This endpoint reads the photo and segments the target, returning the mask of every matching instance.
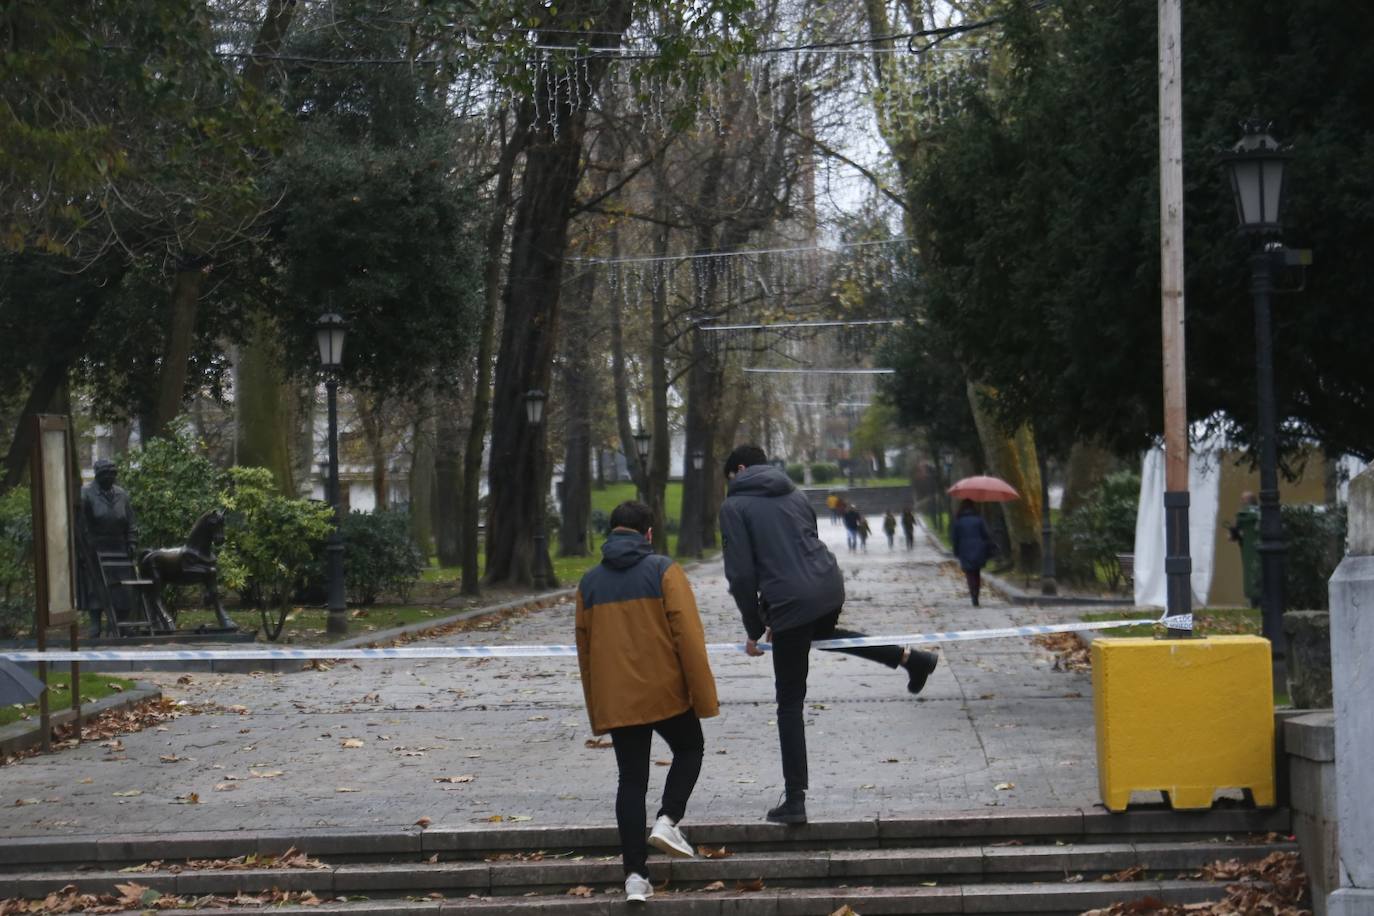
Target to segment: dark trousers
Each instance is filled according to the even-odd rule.
[[[981,570],[976,569],[964,571],[970,596],[975,603],[979,600],[981,584]]]
[[[860,637],[866,634],[839,628],[837,624],[842,609],[838,609],[811,623],[773,634],[772,650],[777,704],[777,719],[785,789],[789,792],[803,791],[808,788],[808,772],[803,709],[806,697],[810,647],[813,641],[835,638]],[[895,669],[901,662],[903,648],[896,645],[837,649],[833,650],[871,660]]]
[[[647,878],[646,808],[652,735],[655,731],[666,741],[672,753],[672,762],[667,775],[661,806],[656,817],[666,814],[675,821],[681,820],[702,768],[704,741],[701,725],[694,711],[689,711],[656,723],[612,729],[610,733],[617,762],[619,775],[616,803],[616,814],[625,874],[636,873]]]

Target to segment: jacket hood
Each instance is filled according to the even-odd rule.
[[[637,532],[629,530],[613,530],[602,548],[603,557],[602,563],[610,568],[623,570],[631,567],[653,553],[653,548],[646,538]]]
[[[745,495],[769,497],[777,497],[787,495],[797,488],[785,472],[772,465],[753,465],[740,472],[731,482],[728,489],[730,495]]]

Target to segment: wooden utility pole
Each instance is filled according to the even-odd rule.
[[[1160,198],[1161,212],[1161,285],[1162,298],[1164,426],[1166,483],[1164,496],[1166,539],[1167,612],[1170,617],[1185,617],[1187,625],[1170,627],[1169,636],[1191,636],[1191,562],[1189,542],[1188,441],[1186,398],[1184,263],[1181,49],[1181,0],[1159,0],[1158,14]]]

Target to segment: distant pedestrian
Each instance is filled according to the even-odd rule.
[[[861,551],[866,553],[866,547],[867,541],[872,532],[866,516],[860,515],[858,526],[858,533]]]
[[[671,856],[690,857],[695,853],[678,826],[701,771],[705,744],[699,719],[719,715],[716,687],[707,656],[703,629],[692,590],[682,569],[668,557],[655,554],[651,545],[652,510],[641,502],[626,501],[613,509],[601,563],[582,576],[576,599],[576,642],[584,698],[593,733],[611,735],[619,774],[615,809],[624,865],[626,900],[641,903],[652,894],[645,836],[645,798],[648,788],[652,734],[658,732],[673,754],[656,820],[647,842]]]
[[[995,555],[996,548],[986,523],[972,500],[964,499],[951,528],[951,546],[965,575],[973,607],[978,607],[981,584],[981,570],[988,560]]]
[[[848,503],[842,516],[847,535],[848,550],[855,553],[858,547],[860,528],[860,524],[863,520],[858,508],[854,503]]]
[[[809,788],[804,713],[811,642],[863,635],[837,627],[845,596],[844,580],[835,557],[818,537],[816,514],[785,474],[768,465],[763,449],[752,445],[737,446],[726,461],[725,475],[730,484],[719,514],[725,576],[747,632],[746,653],[753,657],[765,654],[756,644],[763,637],[771,641],[777,706],[777,723],[785,791],[783,802],[767,812],[767,820],[779,823],[806,823],[805,794]],[[919,694],[938,661],[938,655],[898,645],[833,649],[907,671],[909,693]]]
[[[897,520],[890,509],[884,514],[883,524],[883,528],[890,550],[895,549],[895,535],[897,524]]]
[[[826,503],[831,515],[832,526],[840,524],[846,507],[845,501],[835,493],[831,493],[827,496]]]
[[[915,519],[912,507],[908,506],[903,509],[901,517],[901,523],[904,535],[906,549],[910,550],[914,549],[914,537]]]

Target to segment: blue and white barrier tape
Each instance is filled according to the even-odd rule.
[[[15,662],[79,662],[85,664],[134,661],[152,662],[196,660],[300,660],[490,658],[576,656],[576,645],[430,646],[372,648],[256,648],[45,651],[0,649],[0,658]],[[1087,631],[1159,623],[1178,629],[1185,618],[1190,629],[1192,615],[1166,618],[1085,622],[973,630],[856,637],[812,642],[812,648],[835,649],[876,646],[930,644]],[[743,652],[743,643],[713,643],[706,646],[709,652],[721,654]]]

